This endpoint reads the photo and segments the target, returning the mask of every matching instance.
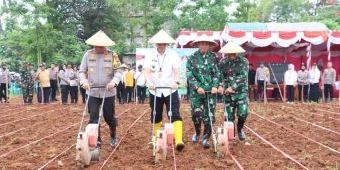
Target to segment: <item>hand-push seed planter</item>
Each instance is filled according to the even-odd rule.
[[[97,147],[98,133],[99,128],[100,124],[100,118],[102,117],[103,113],[103,109],[106,93],[107,90],[105,90],[100,108],[99,115],[98,123],[89,123],[84,129],[84,122],[87,112],[89,97],[87,98],[84,111],[83,112],[81,123],[78,134],[77,133],[76,150],[76,160],[78,165],[82,167],[90,165],[91,160],[92,161],[99,161],[100,157],[100,148]],[[99,86],[97,87],[93,87],[89,90],[89,94],[91,93],[91,89],[96,88],[104,88],[106,87]]]

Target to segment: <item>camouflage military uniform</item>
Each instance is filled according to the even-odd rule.
[[[28,69],[27,66],[24,66],[22,70],[20,70],[21,81],[21,85],[23,96],[24,103],[32,103],[33,95],[33,91],[34,81],[31,72],[32,71]]]
[[[221,81],[224,85],[224,89],[231,87],[235,93],[228,95],[224,95],[224,100],[226,107],[225,109],[228,115],[228,121],[235,121],[235,115],[234,111],[237,110],[238,122],[237,126],[238,132],[242,129],[247,117],[248,113],[248,71],[249,67],[247,59],[239,55],[235,60],[229,60],[228,58],[224,58],[220,63],[219,67],[221,71]]]
[[[202,120],[204,124],[204,134],[208,139],[211,134],[211,128],[208,107],[208,103],[210,107],[210,111],[213,115],[212,122],[216,121],[214,120],[216,101],[216,94],[210,94],[204,95],[198,94],[197,90],[199,87],[204,89],[206,91],[210,91],[214,87],[218,88],[219,82],[219,75],[220,77],[219,71],[217,67],[218,60],[217,56],[213,53],[209,51],[203,59],[203,55],[199,50],[192,55],[188,59],[186,67],[187,69],[187,73],[190,91],[191,108],[192,108],[191,112],[192,120],[194,124],[195,128],[195,136],[199,136]],[[207,95],[209,95],[209,101],[207,101]],[[195,141],[194,138],[193,136],[193,141]]]

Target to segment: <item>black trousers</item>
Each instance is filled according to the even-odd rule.
[[[38,87],[38,103],[49,103],[50,89],[50,87]]]
[[[288,85],[286,86],[287,90],[287,97],[289,102],[293,102],[294,100],[294,86],[292,85]]]
[[[126,91],[126,100],[128,103],[132,102],[132,97],[134,89],[133,87],[127,86],[125,87]]]
[[[264,80],[257,80],[257,91],[258,99],[262,99],[263,94],[264,90]]]
[[[310,86],[309,96],[309,100],[314,102],[318,102],[318,100],[320,96],[319,87],[319,83],[311,83]]]
[[[308,90],[309,86],[307,85],[298,85],[298,93],[300,94],[298,94],[300,102],[302,99],[302,86],[303,88],[303,94],[304,100],[306,100],[308,96]]]
[[[115,117],[115,106],[114,108],[115,97],[113,96],[111,97],[109,97],[105,98],[104,104],[103,107],[103,115],[105,122],[110,126],[108,127],[113,128],[117,126],[117,121]],[[90,116],[89,124],[90,123],[98,123],[100,110],[100,106],[103,100],[103,98],[98,98],[91,96],[89,96],[88,109]],[[98,141],[101,141],[100,134],[100,129],[99,127],[98,136]]]
[[[1,83],[0,88],[0,100],[2,101],[3,98],[6,102],[8,98],[8,95],[7,97],[8,91],[6,94],[6,83]],[[8,87],[9,89],[9,86]]]
[[[86,90],[82,88],[80,88],[80,90],[82,98],[82,103],[85,103],[86,101]]]
[[[126,92],[124,83],[120,82],[119,83],[117,87],[117,95],[119,102],[120,103],[124,103],[126,98]]]
[[[180,120],[181,122],[182,120],[179,110],[180,106],[179,99],[178,91],[174,92],[171,95],[172,102],[171,103],[170,101],[170,95],[166,97],[163,96],[163,95],[160,97],[156,97],[156,101],[155,112],[156,110],[155,119],[155,123],[158,123],[162,121],[163,115],[163,108],[164,104],[165,104],[167,112],[168,113],[170,109],[170,102],[171,104],[172,114],[171,120],[172,122]],[[150,93],[150,98],[151,116],[151,121],[153,124],[153,116],[154,104],[155,96]]]
[[[70,86],[70,91],[71,103],[77,103],[78,101],[78,86]]]
[[[272,95],[273,93],[273,97],[275,100],[279,100],[277,99],[281,98],[279,88],[274,88],[273,91]]]
[[[325,100],[328,100],[328,95],[330,97],[330,101],[332,101],[334,95],[334,91],[333,86],[332,84],[324,84],[324,90]]]
[[[57,80],[50,80],[50,87],[51,85],[50,90],[50,97],[51,101],[56,101],[56,96],[57,86],[58,88]]]
[[[61,96],[62,104],[67,104],[68,102],[68,96],[70,92],[70,86],[68,85],[60,85],[61,91]]]
[[[140,103],[144,103],[146,95],[146,86],[137,86],[137,90],[138,102]]]

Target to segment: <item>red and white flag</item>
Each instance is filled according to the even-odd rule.
[[[328,39],[327,43],[327,47],[328,61],[332,60],[331,59],[331,52],[330,48],[331,44],[330,39]]]
[[[307,46],[306,50],[306,54],[307,62],[306,60],[307,65],[307,69],[308,71],[310,67],[311,57],[311,43]]]

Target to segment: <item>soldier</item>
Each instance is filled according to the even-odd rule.
[[[102,88],[95,88],[90,90],[90,93],[88,93],[88,109],[90,116],[89,123],[98,123],[99,117],[99,111],[101,103],[105,100],[103,106],[103,116],[105,121],[108,125],[110,130],[110,145],[115,147],[118,143],[116,136],[116,131],[117,121],[115,115],[115,109],[114,104],[116,92],[116,87],[123,74],[119,71],[114,71],[113,62],[113,51],[107,49],[108,46],[112,46],[115,44],[104,32],[100,30],[95,34],[87,40],[85,42],[95,48],[87,51],[83,56],[81,64],[79,68],[79,76],[81,87],[88,90],[93,86],[105,86],[106,89]],[[100,128],[98,134],[98,139],[97,148],[101,148]],[[105,91],[105,98],[103,97]]]
[[[150,106],[153,111],[154,105],[154,97],[156,96],[155,106],[156,110],[155,120],[153,123],[153,113],[151,110],[151,121],[154,126],[154,134],[161,128],[162,124],[162,118],[163,108],[165,104],[167,111],[169,111],[171,102],[172,114],[172,121],[174,128],[174,132],[175,144],[176,150],[181,151],[185,146],[182,139],[182,135],[183,127],[182,118],[179,111],[180,104],[179,99],[178,90],[180,75],[180,60],[178,54],[174,51],[166,47],[170,43],[175,43],[175,40],[170,37],[165,31],[161,30],[149,40],[149,43],[155,44],[156,48],[151,51],[145,57],[144,65],[145,71],[144,71],[148,86],[150,94]],[[158,89],[156,93],[155,89],[155,88],[159,87],[170,87],[174,90],[166,89]]]
[[[28,104],[32,104],[33,98],[33,92],[34,80],[32,76],[31,71],[29,69],[29,63],[24,61],[22,70],[20,70],[21,84],[22,91],[23,97],[23,99],[24,103]]]
[[[237,110],[237,114],[238,118],[237,126],[238,136],[241,141],[245,140],[246,136],[244,130],[243,132],[243,127],[247,117],[248,113],[248,70],[249,65],[248,61],[245,57],[241,56],[237,56],[237,53],[242,53],[246,51],[243,48],[237,44],[233,42],[228,42],[219,52],[229,55],[220,62],[221,78],[221,82],[223,83],[224,89],[219,89],[219,92],[224,92],[224,100],[226,107],[225,109],[228,114],[228,121],[234,122],[235,118],[235,114],[234,111]]]
[[[193,143],[198,143],[201,130],[201,126],[202,120],[204,125],[203,138],[203,148],[210,148],[209,140],[212,131],[210,122],[209,111],[213,114],[212,119],[213,124],[214,122],[214,117],[216,102],[216,96],[217,90],[219,83],[219,78],[220,74],[217,65],[218,61],[218,57],[210,50],[217,46],[217,44],[214,40],[209,38],[206,36],[202,36],[192,43],[192,45],[200,49],[189,57],[186,65],[190,91],[191,109],[191,113],[193,124],[194,124],[195,132],[192,138]],[[210,100],[208,101],[207,95],[209,95]],[[206,94],[208,90],[212,93]],[[208,109],[210,106],[210,110]]]
[[[2,63],[2,68],[0,70],[0,101],[2,104],[2,100],[3,98],[5,103],[9,103],[8,98],[8,91],[10,84],[8,84],[12,81],[10,80],[11,78],[9,74],[9,71],[6,64],[4,63]]]

